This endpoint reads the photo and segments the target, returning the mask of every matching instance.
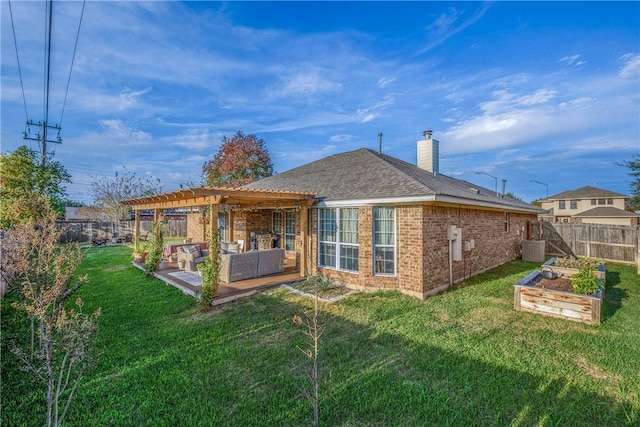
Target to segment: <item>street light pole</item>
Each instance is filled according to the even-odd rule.
[[[485,172],[478,172],[480,171],[474,173],[479,174],[481,174],[486,175],[494,179],[495,183],[495,188],[496,196],[499,196],[498,190],[497,177],[489,174]]]
[[[544,185],[546,188],[546,197],[548,200],[549,194],[548,189],[548,185],[549,184],[545,183],[535,180],[530,180],[530,182],[536,183],[542,185]]]

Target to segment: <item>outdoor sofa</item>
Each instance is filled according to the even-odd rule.
[[[277,248],[261,251],[253,251],[237,254],[221,254],[220,276],[219,274],[220,281],[227,283],[236,281],[249,279],[271,274],[281,273],[284,269],[283,268],[285,249]]]
[[[232,244],[225,244],[221,247],[220,254],[220,267],[219,280],[226,283],[254,278],[272,274],[281,273],[284,269],[284,259],[285,251],[281,248],[241,253],[235,253],[240,249]],[[177,248],[177,259],[180,269],[186,271],[197,271],[197,265],[205,261],[209,254],[208,249],[203,249],[198,245],[185,245]]]

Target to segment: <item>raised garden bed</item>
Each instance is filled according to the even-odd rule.
[[[592,272],[604,283],[606,283],[606,263],[590,258],[579,258],[575,259],[563,258],[551,258],[542,265],[542,267],[550,267],[554,273],[558,273],[565,277],[569,277],[579,272],[580,268],[584,268],[590,264],[593,266]]]
[[[604,295],[604,286],[600,286],[597,292],[593,295],[577,294],[572,292],[572,286],[568,278],[544,279],[540,271],[536,270],[514,285],[514,306],[515,310],[530,312],[552,317],[561,318],[593,325],[600,325],[602,302]]]

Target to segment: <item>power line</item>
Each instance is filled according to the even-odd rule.
[[[65,109],[67,97],[69,89],[70,81],[74,63],[81,27],[86,1],[84,0],[83,2],[76,38],[70,69],[64,98],[60,120],[58,124],[62,125],[62,121]]]
[[[21,87],[24,107],[25,110],[26,120],[29,120],[28,114],[25,94],[21,69],[19,58],[17,42],[17,37],[16,37],[14,21],[12,11],[11,4],[11,0],[8,1],[11,20],[14,42],[16,54],[18,69]]]

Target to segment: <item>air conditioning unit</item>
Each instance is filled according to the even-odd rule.
[[[545,262],[545,246],[546,242],[543,240],[524,240],[522,244],[522,260],[530,262]]]

